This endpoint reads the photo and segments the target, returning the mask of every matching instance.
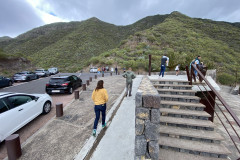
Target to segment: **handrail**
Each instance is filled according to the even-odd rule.
[[[223,105],[227,110],[235,121],[240,128],[240,121],[236,115],[234,113],[230,107],[226,102],[215,89],[208,81],[198,69],[196,66],[192,65],[193,68],[194,66],[194,68],[205,82],[214,93],[218,98],[220,102],[221,101]]]

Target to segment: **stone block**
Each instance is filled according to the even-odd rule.
[[[160,103],[161,99],[159,95],[153,95],[147,94],[142,96],[143,98],[143,107],[148,108],[160,108],[161,103],[160,105]]]
[[[159,136],[159,128],[158,130],[159,125],[152,123],[148,120],[146,120],[145,123],[145,134],[147,141],[156,140],[158,140]]]
[[[135,98],[135,103],[136,107],[142,107],[142,92],[137,92]]]
[[[148,146],[149,150],[149,153],[152,160],[159,160],[159,148],[158,141],[150,141],[149,144],[149,148]]]
[[[149,120],[149,109],[140,107],[139,107],[137,108],[136,109],[136,118],[147,120]]]
[[[144,131],[144,125],[145,127],[144,120],[138,119],[137,117],[136,122],[135,131],[136,135],[142,135]]]
[[[144,135],[140,136],[136,136],[135,143],[135,154],[136,158],[138,156],[144,156],[146,154],[147,146],[147,142]]]
[[[160,124],[160,110],[158,109],[152,109],[151,112],[151,122],[156,124]]]

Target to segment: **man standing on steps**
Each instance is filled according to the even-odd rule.
[[[125,79],[126,77],[126,98],[128,94],[128,89],[129,91],[129,96],[131,96],[132,86],[132,79],[134,79],[136,77],[134,73],[133,73],[131,68],[130,68],[122,75]]]
[[[166,64],[168,63],[168,58],[165,53],[161,60],[161,70],[159,74],[159,78],[162,74],[162,77],[164,77],[164,73],[166,68]]]

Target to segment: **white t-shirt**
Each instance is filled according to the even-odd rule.
[[[175,71],[178,71],[179,70],[179,66],[177,65],[175,69]]]

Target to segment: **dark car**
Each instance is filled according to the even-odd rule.
[[[11,85],[13,84],[13,80],[9,78],[1,76],[0,77],[0,87],[12,86]]]
[[[67,93],[72,94],[75,89],[82,86],[82,80],[76,76],[74,75],[70,75],[72,76],[64,76],[52,77],[46,85],[46,91],[48,94],[59,93]]]
[[[23,72],[16,73],[13,77],[14,81],[27,81],[34,80],[39,78],[39,76],[33,72],[27,71],[21,71]]]

